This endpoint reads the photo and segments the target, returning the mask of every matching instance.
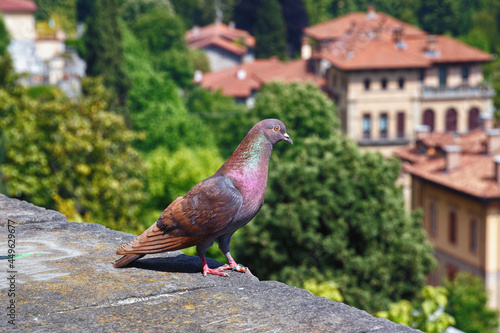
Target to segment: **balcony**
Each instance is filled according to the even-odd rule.
[[[495,94],[495,90],[488,84],[480,84],[476,86],[462,85],[455,87],[435,87],[423,86],[421,89],[421,96],[420,96],[422,100],[455,100],[460,99],[483,98],[481,99],[492,98]]]

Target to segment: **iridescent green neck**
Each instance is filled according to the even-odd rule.
[[[230,169],[243,169],[247,171],[261,167],[265,164],[267,166],[273,146],[261,132],[256,135],[252,135],[249,133],[243,140],[230,157],[219,170],[224,172]]]

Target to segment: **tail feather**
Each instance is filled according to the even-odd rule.
[[[134,254],[130,254],[132,255],[125,255],[121,258],[116,261],[113,265],[113,267],[117,268],[121,268],[144,256],[145,255]]]

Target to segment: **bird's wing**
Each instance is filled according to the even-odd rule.
[[[224,177],[219,176],[209,178],[193,187],[184,197],[179,197],[166,208],[156,222],[142,234],[133,241],[124,245],[116,253],[120,255],[133,254],[149,254],[177,250],[195,245],[219,232],[231,222],[242,205],[243,199],[240,192],[235,188],[230,180]]]

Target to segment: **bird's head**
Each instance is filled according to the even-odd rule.
[[[277,119],[265,119],[258,123],[257,126],[262,132],[270,143],[273,145],[280,141],[286,141],[293,145],[293,142],[289,135],[286,132],[286,127],[283,122]]]

